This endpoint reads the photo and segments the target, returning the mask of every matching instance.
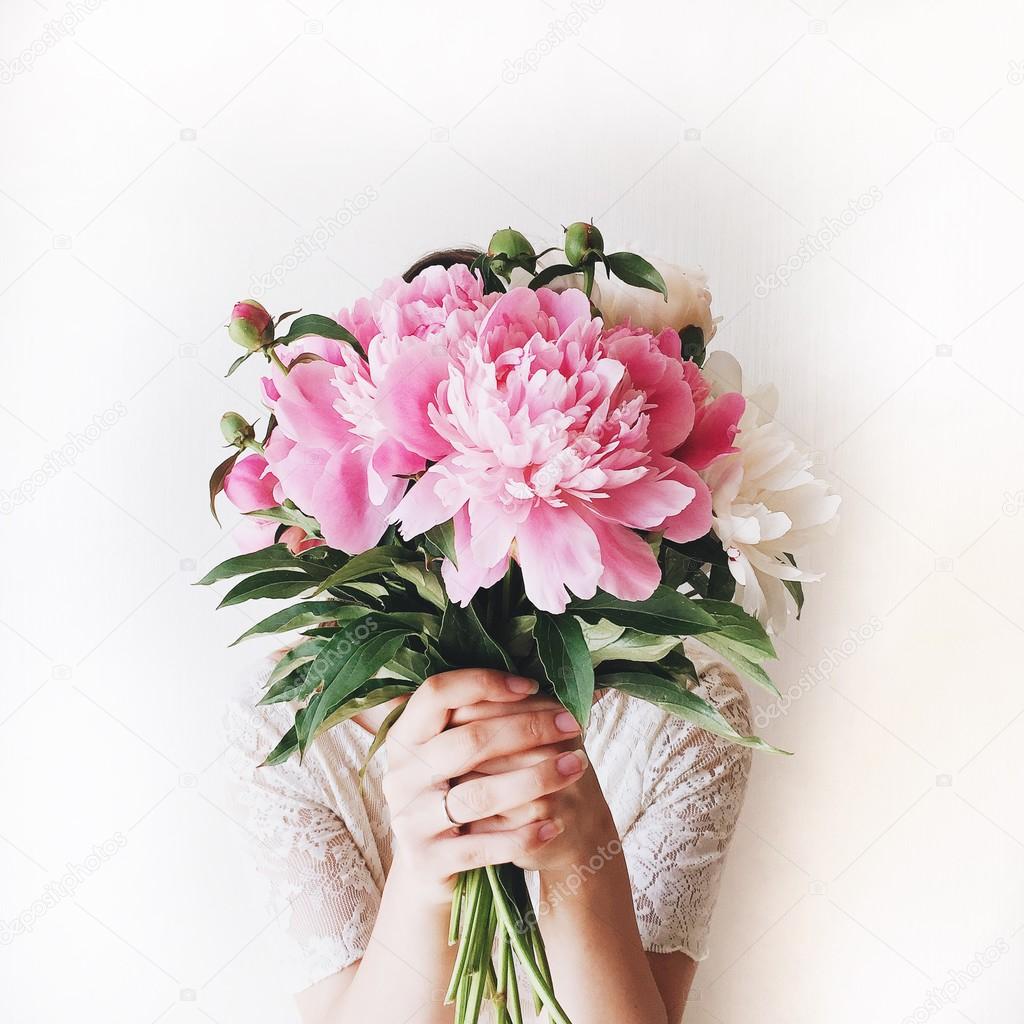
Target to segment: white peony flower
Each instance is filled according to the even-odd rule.
[[[694,325],[703,329],[705,345],[713,337],[716,327],[711,311],[712,296],[707,287],[707,277],[704,271],[698,268],[685,269],[676,265],[650,260],[662,275],[668,288],[668,302],[658,292],[631,286],[614,277],[609,279],[601,266],[597,266],[592,299],[601,312],[607,326],[616,326],[628,320],[634,326],[641,326],[653,332],[669,327],[679,331],[688,326]]]
[[[780,633],[797,604],[783,581],[807,583],[822,577],[792,565],[789,555],[799,563],[802,552],[834,528],[840,496],[830,493],[828,485],[810,472],[812,462],[773,418],[777,402],[774,388],[766,388],[750,396],[735,442],[740,451],[719,458],[702,474],[712,492],[713,528],[728,553],[730,568],[738,585],[736,601],[775,633]],[[710,355],[703,370],[712,382],[713,392],[741,389],[740,367],[734,358],[720,351]]]

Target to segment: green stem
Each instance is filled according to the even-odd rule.
[[[444,999],[445,1004],[453,1003],[459,991],[461,980],[469,965],[473,937],[477,919],[477,913],[483,888],[483,878],[480,869],[465,873],[465,904],[460,914],[462,924],[460,942],[450,983]]]
[[[505,940],[503,954],[500,969],[505,980],[506,990],[506,1007],[512,1024],[523,1024],[522,1013],[517,975],[510,945],[509,946],[507,933],[502,927],[501,932]]]
[[[448,940],[448,944],[452,945],[458,940],[460,921],[463,909],[463,900],[465,888],[465,874],[461,873],[457,876],[453,893]]]
[[[513,916],[500,878],[495,866],[487,866],[485,869],[498,919],[508,933],[509,939],[518,959],[528,974],[533,988],[546,1006],[554,1024],[572,1024],[559,1004],[549,984],[535,962],[532,949],[528,946]]]
[[[269,353],[269,357],[274,361],[284,374],[289,373],[288,369],[278,355],[275,347],[272,345],[265,350]]]

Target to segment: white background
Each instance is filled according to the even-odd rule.
[[[784,392],[780,415],[843,495],[841,535],[820,561],[828,580],[808,589],[809,613],[785,639],[776,676],[791,693],[762,731],[795,758],[759,757],[717,915],[712,958],[699,969],[688,1024],[861,1024],[865,1021],[1011,1024],[1024,1004],[1024,817],[1018,753],[1024,741],[1019,651],[1024,613],[1020,576],[1024,517],[1024,260],[1024,10],[1013,0],[746,0],[742,2],[435,4],[332,0],[86,0],[4,0],[0,36],[0,319],[4,360],[0,738],[0,987],[7,1021],[257,1024],[287,1020],[287,1004],[271,994],[276,931],[252,875],[246,834],[227,813],[221,717],[225,697],[259,652],[225,646],[258,612],[212,612],[216,596],[189,584],[234,547],[203,506],[206,475],[222,455],[216,420],[228,407],[255,417],[253,375],[222,378],[233,352],[223,327],[232,302],[255,291],[270,308],[334,312],[432,246],[486,239],[508,222],[539,239],[558,239],[558,224],[593,215],[611,245],[706,266],[722,322],[716,342],[742,358],[750,385],[775,380]],[[829,222],[834,236],[810,259],[799,248]],[[54,888],[70,868],[80,876],[73,893]],[[788,266],[788,285],[764,284]]]

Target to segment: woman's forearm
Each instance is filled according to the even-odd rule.
[[[413,866],[406,866],[397,860],[388,875],[369,945],[349,985],[338,1002],[336,1012],[323,1024],[357,1024],[371,1020],[378,1024],[450,1024],[454,1019],[454,1007],[443,1005],[443,997],[452,972],[455,950],[448,946],[450,907],[432,898],[425,898],[424,887]]]
[[[609,813],[591,857],[568,869],[540,872],[539,922],[551,967],[554,986],[561,1004],[571,1020],[594,1024],[663,1024],[667,1019],[665,1006],[643,949],[635,917],[629,878],[618,835]]]

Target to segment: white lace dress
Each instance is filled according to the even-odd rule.
[[[296,992],[356,962],[367,948],[391,858],[388,812],[381,790],[383,751],[372,760],[361,790],[357,777],[373,737],[353,722],[341,724],[317,740],[300,766],[296,758],[275,767],[258,767],[292,722],[294,706],[286,704],[254,709],[260,691],[256,687],[232,707],[230,728],[242,807],[248,829],[258,838],[261,869],[267,873],[283,933],[281,961],[287,963],[287,984]],[[682,951],[697,961],[706,957],[708,932],[725,856],[740,811],[750,766],[750,749],[734,745],[643,702],[610,690],[595,706],[584,744],[602,785],[621,838],[632,885],[636,915],[644,948],[656,952]],[[750,733],[749,702],[737,678],[701,646],[688,642],[687,651],[699,669],[702,693],[743,733]]]

